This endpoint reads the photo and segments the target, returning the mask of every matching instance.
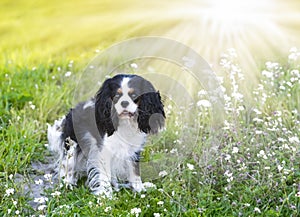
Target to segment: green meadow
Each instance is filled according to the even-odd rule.
[[[239,5],[238,1],[231,0],[219,10],[220,1],[139,1],[135,0],[123,1],[70,0],[62,1],[15,1],[1,0],[0,5],[0,216],[200,216],[300,216],[300,42],[299,1],[260,1],[256,4]],[[183,107],[165,94],[164,99],[167,118],[166,129],[157,136],[150,137],[142,155],[142,178],[148,188],[145,192],[137,193],[125,188],[115,192],[112,199],[92,195],[84,183],[84,178],[71,189],[54,180],[48,167],[54,156],[47,150],[47,123],[52,124],[75,105],[74,93],[77,89],[83,74],[91,60],[111,46],[133,37],[155,36],[173,39],[190,47],[206,60],[220,79],[220,85],[224,98],[222,119],[216,119],[208,91],[204,87],[195,85],[188,72],[172,63],[162,64],[158,61],[131,60],[115,71],[140,74],[146,73],[163,74],[181,84],[193,97],[193,102]],[[96,88],[87,85],[83,88]]]

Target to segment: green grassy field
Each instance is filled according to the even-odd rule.
[[[131,0],[127,1],[57,1],[46,2],[28,1],[4,1],[0,3],[0,188],[0,216],[274,216],[300,216],[300,43],[295,38],[299,33],[300,25],[297,21],[296,9],[291,9],[289,17],[280,22],[283,31],[265,33],[259,32],[260,26],[250,25],[244,36],[232,34],[232,39],[228,39],[229,32],[221,32],[225,38],[218,40],[211,30],[223,28],[210,21],[206,23],[196,23],[195,1],[191,1],[188,13],[180,8],[187,7],[185,1],[164,2]],[[189,45],[214,64],[214,71],[224,79],[224,119],[217,126],[213,125],[212,108],[206,103],[209,98],[202,87],[194,87],[195,103],[184,109],[172,104],[172,100],[166,99],[167,127],[159,136],[150,138],[143,154],[142,165],[142,180],[153,183],[145,192],[138,194],[126,189],[114,193],[113,199],[93,196],[84,185],[84,179],[72,190],[53,182],[52,177],[38,165],[47,165],[51,155],[45,146],[47,125],[65,114],[74,104],[73,93],[77,86],[77,82],[86,66],[97,53],[116,43],[129,38],[150,35],[169,37]],[[252,29],[260,33],[260,39],[248,34]],[[296,8],[300,4],[291,0],[289,8]],[[139,73],[139,71],[125,66],[129,73]],[[194,114],[192,120],[185,117],[184,113]],[[155,64],[153,73],[162,73]],[[290,10],[286,7],[282,7],[282,15]],[[201,32],[206,26],[208,30],[204,36]],[[289,50],[292,45],[299,47]],[[226,50],[233,46],[236,50]],[[275,37],[275,41],[268,40]]]

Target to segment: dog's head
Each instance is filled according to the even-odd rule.
[[[157,133],[160,129],[164,127],[164,123],[165,115],[163,106],[159,92],[155,90],[152,84],[142,77],[135,75],[126,75],[122,74],[106,80],[96,95],[95,112],[97,127],[102,137],[107,133],[108,136],[112,135],[116,129],[117,130],[120,119],[129,119],[133,121],[136,121],[140,130],[145,133]]]

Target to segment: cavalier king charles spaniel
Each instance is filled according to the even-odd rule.
[[[49,150],[58,153],[58,159],[55,165],[55,172],[58,178],[64,180],[67,184],[76,185],[78,179],[82,174],[87,176],[87,184],[93,193],[97,195],[102,194],[106,196],[112,196],[112,186],[118,189],[119,181],[125,181],[135,192],[141,192],[144,188],[141,180],[139,164],[140,156],[147,134],[155,134],[160,130],[164,128],[165,116],[163,104],[159,93],[148,80],[136,75],[131,75],[119,74],[105,81],[97,93],[95,97],[88,101],[80,103],[61,119],[56,121],[53,126],[48,125],[48,132]]]

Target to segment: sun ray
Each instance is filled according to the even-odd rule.
[[[254,81],[264,60],[280,58],[278,55],[284,55],[288,52],[289,48],[299,42],[293,35],[289,34],[287,30],[292,31],[291,28],[284,28],[282,27],[292,20],[295,25],[299,25],[299,22],[294,21],[300,16],[290,7],[294,4],[284,4],[276,0],[228,0],[224,1],[220,0],[203,0],[201,1],[191,1],[187,4],[182,5],[178,3],[173,10],[169,13],[169,17],[182,17],[181,22],[165,32],[164,35],[175,39],[187,44],[194,48],[207,60],[212,64],[217,67],[221,53],[232,47],[236,49],[240,58],[241,64],[245,73],[250,79]],[[280,15],[277,13],[280,9]]]

